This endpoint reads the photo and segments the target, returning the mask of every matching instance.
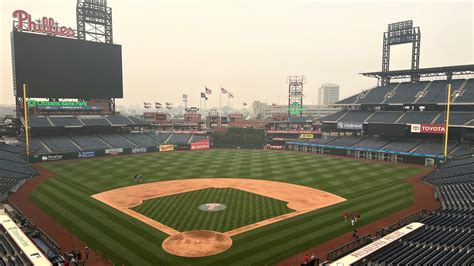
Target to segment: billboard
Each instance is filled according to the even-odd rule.
[[[131,151],[132,154],[140,153],[144,153],[147,152],[147,148],[145,147],[139,147],[137,148],[132,148]]]
[[[208,139],[204,139],[202,140],[201,140],[191,143],[191,150],[200,150],[209,149],[210,147],[210,140]]]
[[[314,137],[314,135],[312,134],[300,134],[299,138],[302,139],[313,139]]]
[[[27,97],[32,98],[83,98],[96,99],[123,98],[122,67],[121,45],[93,42],[24,32],[12,31],[12,51],[14,86],[14,95],[23,96],[23,82],[28,85]]]
[[[411,127],[411,132],[414,133],[433,134],[445,134],[445,125],[441,124],[412,124]]]
[[[84,152],[79,152],[78,154],[78,158],[88,158],[95,157],[96,155],[94,151],[82,151]]]
[[[357,130],[362,130],[363,128],[363,123],[355,122],[337,122],[337,129]]]
[[[116,148],[112,149],[106,149],[105,151],[105,155],[111,156],[118,155],[122,153],[123,153],[123,149],[121,148]]]
[[[159,146],[159,150],[160,152],[169,151],[173,151],[174,149],[174,145],[166,144],[165,145],[161,145]]]

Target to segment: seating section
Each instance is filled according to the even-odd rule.
[[[409,103],[432,104],[442,104],[447,102],[447,80],[435,80],[430,83],[426,81],[414,84],[410,82],[399,83],[392,83],[385,86],[379,86],[367,91],[349,97],[336,103],[341,105],[362,104],[400,104]],[[458,97],[454,99],[453,103],[474,103],[474,79],[469,79]],[[459,90],[466,80],[464,79],[458,79],[451,82],[453,95]],[[398,88],[394,89],[398,84]]]
[[[150,137],[146,134],[136,133],[125,133],[127,134],[122,134],[123,136],[134,143],[138,146],[146,147],[147,146],[155,146],[160,144],[160,142],[159,142],[154,139]]]
[[[413,152],[421,154],[426,154],[439,155],[443,154],[444,145],[440,142],[426,141],[419,145]],[[457,143],[451,142],[449,143],[448,144],[448,152],[452,150],[456,145],[457,147]]]
[[[10,236],[5,233],[5,229],[0,225],[1,230],[0,235],[0,265],[13,265],[17,266],[24,265],[31,265],[30,261],[16,244],[10,237]]]
[[[470,121],[470,120],[474,119],[474,114],[471,112],[450,112],[450,116],[449,123],[451,125],[463,125]],[[440,116],[436,119],[435,124],[445,124],[446,118],[446,112],[442,112]]]
[[[346,111],[339,111],[339,112],[323,117],[318,120],[323,121],[334,122],[337,121],[344,113],[345,115]]]
[[[79,151],[80,149],[72,143],[70,138],[66,136],[56,136],[52,137],[48,136],[42,138],[43,142],[54,152],[62,152]]]
[[[400,111],[377,111],[371,116],[367,120],[368,123],[395,123],[395,121],[404,113]]]
[[[376,104],[380,103],[384,100],[386,95],[395,88],[398,84],[392,83],[385,86],[379,86],[372,89],[368,91],[365,95],[361,97],[357,103],[362,104]]]
[[[338,120],[338,122],[346,122],[363,123],[364,121],[372,112],[360,111],[348,111],[345,115]]]
[[[78,127],[82,126],[81,122],[76,118],[78,117],[55,117],[51,116],[50,119],[54,125],[54,126],[59,127]]]
[[[335,136],[322,136],[321,138],[312,140],[310,142],[318,144],[323,144],[321,145],[327,144],[332,141],[333,141],[339,137]]]
[[[141,125],[147,125],[151,124],[151,123],[147,121],[133,116],[129,116],[129,118],[134,124]]]
[[[174,133],[168,141],[167,143],[173,144],[177,144],[188,143],[192,135],[190,134],[180,134]]]
[[[106,149],[112,147],[106,144],[106,143],[96,136],[94,135],[71,135],[70,138],[84,150],[91,150]]]
[[[383,147],[383,150],[388,150],[400,152],[409,152],[412,150],[421,143],[421,140],[413,139],[406,139],[402,140],[394,141],[390,143]]]
[[[90,126],[110,126],[110,124],[107,120],[106,118],[81,118],[81,121],[85,124],[83,125]]]
[[[384,103],[388,103],[401,104],[406,103],[413,102],[416,100],[416,96],[430,83],[428,82],[420,82],[416,84],[413,84],[408,82],[406,83],[402,83],[399,85],[391,96],[391,97],[387,98]]]
[[[207,139],[207,136],[201,135],[193,135],[190,140],[189,143],[190,141],[190,143],[199,141],[205,139]]]
[[[129,125],[134,123],[127,117],[118,115],[116,116],[110,116],[107,118],[111,123],[113,125]]]
[[[166,142],[166,141],[171,134],[169,133],[161,133],[163,132],[157,133],[154,132],[150,133],[146,133],[148,136],[156,141],[161,144]]]
[[[346,147],[350,147],[358,143],[364,139],[363,137],[355,136],[344,136],[346,137],[342,137],[332,140],[334,141],[329,142],[328,145],[339,146]]]
[[[30,150],[34,152],[36,154],[45,154],[50,153],[47,149],[43,144],[40,138],[31,138],[29,142],[30,148]]]
[[[444,208],[448,209],[473,210],[474,208],[474,181],[474,177],[471,182],[467,182],[469,181],[459,183],[447,184],[437,186],[437,191],[440,197],[440,201],[442,202]]]
[[[390,141],[382,139],[374,138],[367,138],[355,144],[354,147],[358,147],[370,149],[374,150],[378,150],[380,149],[389,143]]]
[[[474,241],[474,229],[471,225],[474,214],[472,210],[467,211],[445,210],[437,213],[421,221],[425,226],[374,253],[365,259],[366,265],[452,265],[473,265],[474,259],[472,249]]]
[[[21,153],[25,151],[24,147],[21,147],[0,143],[0,201],[4,200],[12,190],[15,190],[23,183],[26,178],[36,175],[36,171],[28,164],[26,162],[22,157]]]
[[[48,121],[47,117],[30,117],[28,121],[28,123],[29,127],[34,128],[36,127],[37,128],[52,127],[51,123]]]
[[[405,124],[421,124],[423,123],[430,124],[438,114],[438,112],[434,112],[428,111],[419,112],[409,111],[410,112],[405,112],[403,116],[398,122],[398,123]]]
[[[474,101],[474,79],[469,79],[463,89],[460,96],[455,99],[454,102],[457,103],[473,103]]]
[[[135,145],[131,142],[119,134],[99,134],[98,136],[103,140],[110,145],[115,148],[128,148],[135,147]]]

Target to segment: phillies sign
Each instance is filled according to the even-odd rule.
[[[437,134],[445,134],[445,125],[439,124],[412,124],[411,127],[411,132],[414,133]]]
[[[71,27],[59,26],[57,21],[52,18],[43,17],[42,19],[32,20],[31,15],[23,10],[16,10],[12,13],[12,17],[17,21],[16,27],[18,31],[28,31],[47,34],[49,35],[69,37],[74,37],[76,33]]]

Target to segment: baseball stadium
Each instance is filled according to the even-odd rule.
[[[184,111],[182,118],[173,118],[166,112],[176,107],[171,103],[145,102],[140,115],[118,112],[116,100],[124,98],[122,45],[113,41],[112,8],[103,0],[76,0],[77,25],[73,28],[59,24],[53,18],[35,19],[34,10],[11,10],[13,22],[10,34],[15,115],[2,120],[0,127],[0,217],[0,265],[371,265],[473,265],[474,171],[474,64],[420,68],[421,30],[412,20],[390,23],[383,34],[382,71],[361,73],[366,79],[377,79],[377,85],[331,104],[331,113],[316,117],[307,116],[304,100],[305,76],[290,76],[282,89],[289,92],[281,113],[276,104],[269,105],[269,116],[250,119],[239,113],[223,113],[222,108],[188,107],[188,95],[183,95]],[[411,69],[390,70],[390,48],[395,45],[411,45]],[[204,88],[199,94],[204,105],[214,90],[230,100],[234,96],[228,89]],[[423,30],[436,31],[436,25]]]

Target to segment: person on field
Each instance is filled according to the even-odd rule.
[[[309,261],[309,257],[307,253],[304,257],[304,262],[306,265]]]
[[[138,174],[135,174],[134,179],[135,183],[136,182],[138,178]]]
[[[343,214],[344,220],[346,223],[349,215],[347,211],[346,210]]]

